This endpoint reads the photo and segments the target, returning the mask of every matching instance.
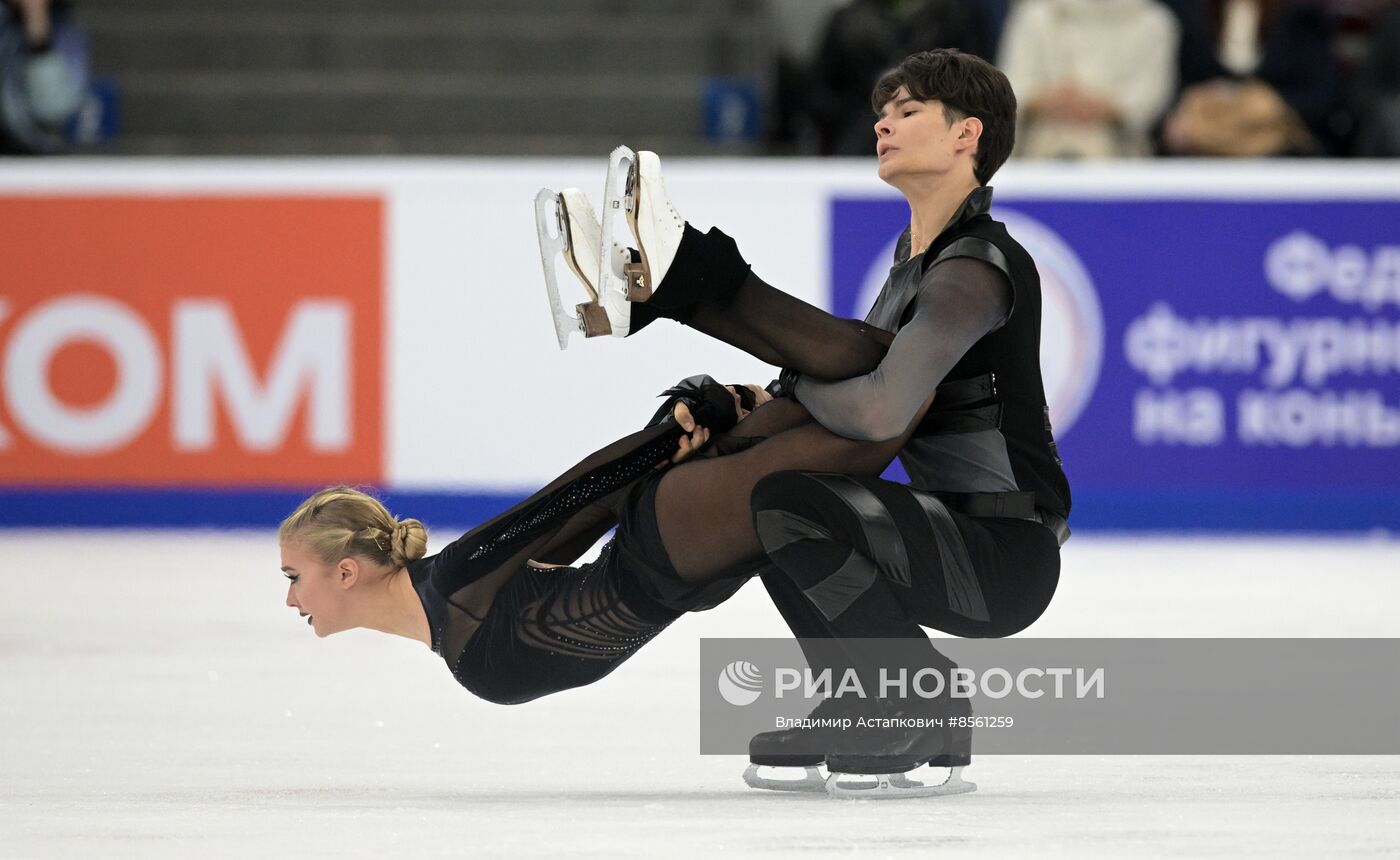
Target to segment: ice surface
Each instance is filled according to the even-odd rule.
[[[953,798],[881,802],[757,792],[742,784],[743,758],[698,756],[698,639],[703,636],[780,636],[786,631],[756,583],[715,611],[682,619],[623,668],[593,687],[510,708],[480,702],[458,687],[438,658],[416,643],[360,631],[320,640],[283,601],[285,590],[271,533],[137,534],[0,531],[0,857],[487,856],[902,856],[936,850],[943,856],[1375,856],[1400,851],[1400,761],[1393,757],[978,757],[966,773],[980,791]],[[1027,635],[1396,636],[1400,631],[1400,543],[1381,541],[1113,539],[1078,534],[1065,549],[1063,578],[1053,606]]]

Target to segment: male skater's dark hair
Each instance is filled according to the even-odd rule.
[[[878,115],[903,85],[914,99],[922,101],[937,100],[943,104],[946,120],[950,123],[971,116],[982,120],[983,128],[974,161],[974,173],[979,184],[985,185],[1010,155],[1014,142],[1016,110],[1016,99],[1008,79],[999,69],[981,58],[952,49],[937,49],[912,54],[879,80],[872,93],[872,107]]]

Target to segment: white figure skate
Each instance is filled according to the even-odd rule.
[[[624,337],[630,332],[630,302],[645,302],[662,282],[675,257],[684,233],[685,222],[668,199],[657,154],[648,151],[636,152],[622,145],[611,153],[606,181],[601,231],[603,243],[617,242],[618,214],[625,217],[631,236],[617,243],[638,250],[619,269],[611,265],[599,266],[599,302],[606,313],[613,336]]]
[[[535,199],[538,238],[549,301],[560,348],[566,350],[570,334],[581,331],[587,338],[614,333],[607,314],[599,302],[598,280],[600,269],[605,268],[611,274],[631,259],[628,250],[613,244],[607,259],[600,259],[602,233],[598,217],[584,194],[579,189],[569,188],[557,193],[549,189],[541,189]],[[590,301],[575,306],[577,316],[570,316],[564,309],[557,282],[557,264],[561,258],[588,293]]]
[[[833,773],[826,779],[826,789],[830,797],[852,799],[892,799],[954,795],[976,791],[976,783],[965,781],[961,778],[962,766],[950,767],[947,778],[941,783],[912,780],[909,773],[863,775],[847,773]]]

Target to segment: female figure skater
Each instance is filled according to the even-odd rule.
[[[350,628],[367,628],[420,640],[441,655],[458,681],[472,693],[497,703],[518,703],[594,681],[608,674],[683,612],[708,608],[728,597],[767,561],[748,516],[748,497],[761,476],[784,469],[835,469],[877,475],[893,458],[900,440],[872,444],[838,437],[811,422],[804,409],[788,398],[775,401],[759,388],[726,388],[704,376],[680,384],[649,426],[595,452],[525,501],[464,535],[435,555],[425,557],[426,531],[418,520],[393,518],[380,502],[351,487],[331,487],[308,498],[282,523],[279,533],[283,572],[290,582],[286,599],[322,637]],[[866,355],[864,333],[828,316],[832,323],[825,361],[843,337]],[[613,526],[618,531],[595,561],[569,566]],[[671,559],[702,557],[705,561],[679,572]],[[659,489],[670,484],[673,490],[660,502]]]

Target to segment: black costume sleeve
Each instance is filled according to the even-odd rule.
[[[1012,309],[1012,289],[1007,275],[989,262],[975,257],[958,256],[935,261],[925,274],[914,302],[913,317],[900,329],[881,364],[870,374],[830,383],[801,376],[796,386],[797,397],[817,421],[833,432],[856,440],[881,441],[901,436],[944,377],[974,343],[1006,322]]]

